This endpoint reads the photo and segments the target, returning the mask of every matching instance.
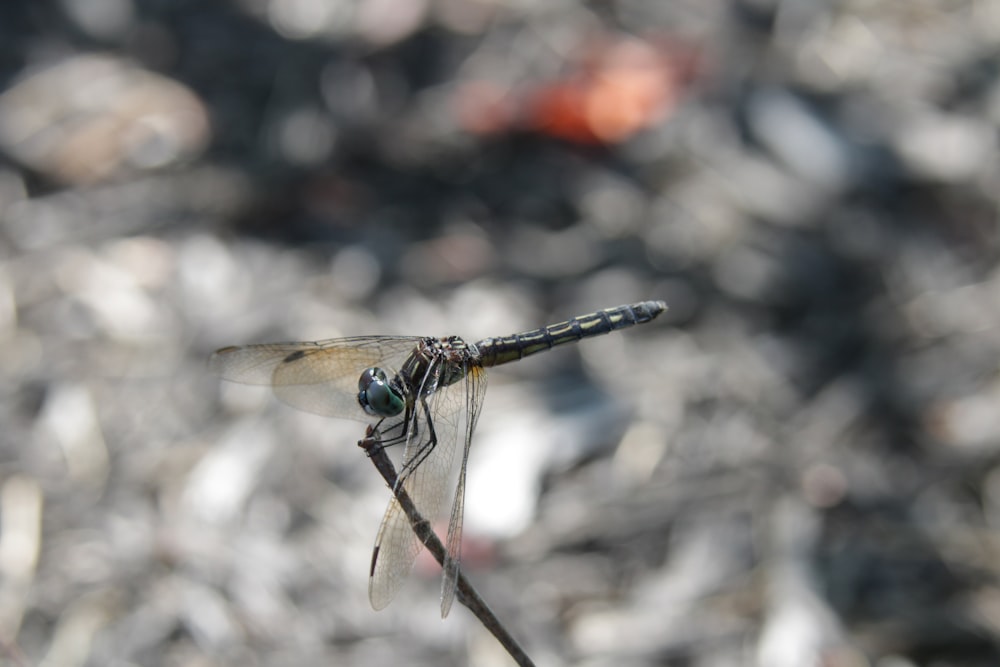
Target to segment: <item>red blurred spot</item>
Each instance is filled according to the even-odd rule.
[[[459,91],[458,106],[460,123],[470,132],[483,134],[524,129],[578,143],[591,144],[614,144],[625,140],[637,132],[654,126],[667,118],[695,73],[698,58],[692,49],[675,43],[646,41],[632,36],[606,35],[585,43],[564,77],[541,84],[530,90],[506,92],[496,86],[481,82],[469,84]]]
[[[539,132],[578,143],[599,143],[599,138],[593,131],[586,114],[587,100],[587,89],[583,82],[577,83],[556,83],[543,87],[534,93],[533,97],[528,103],[526,125]]]

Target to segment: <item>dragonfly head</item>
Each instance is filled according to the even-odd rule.
[[[382,369],[375,367],[364,370],[359,379],[359,387],[358,402],[367,414],[380,417],[389,417],[397,415],[404,410],[405,404],[403,397],[391,386],[385,373]]]

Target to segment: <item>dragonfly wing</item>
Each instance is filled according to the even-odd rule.
[[[369,598],[372,606],[376,611],[385,608],[391,601],[411,570],[416,557],[421,548],[421,542],[412,529],[407,516],[394,496],[385,513],[377,536],[372,558],[369,585]]]
[[[467,370],[464,397],[465,405],[456,431],[463,440],[463,450],[447,533],[446,544],[446,558],[443,569],[441,600],[441,613],[443,619],[447,616],[454,600],[458,581],[464,513],[464,501],[467,465],[472,438],[485,395],[487,378],[485,370],[480,366],[473,366]]]
[[[407,443],[399,473],[403,487],[424,519],[431,521],[438,516],[447,495],[453,467],[460,423],[466,404],[465,379],[439,389],[417,405],[407,435]],[[405,580],[421,547],[420,540],[413,531],[407,515],[394,496],[385,513],[375,544],[369,588],[370,601],[374,609],[382,609],[389,603]],[[430,369],[422,382],[436,384],[441,372],[440,362]]]
[[[210,368],[224,379],[246,384],[271,385],[276,396],[282,401],[294,407],[322,415],[372,421],[358,403],[358,380],[364,370],[371,367],[381,367],[391,378],[421,338],[417,337],[393,337],[367,336],[363,337],[333,339],[315,342],[277,343],[223,348],[213,354],[209,362]]]

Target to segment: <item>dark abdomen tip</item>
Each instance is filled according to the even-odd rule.
[[[661,300],[644,301],[631,306],[632,310],[636,313],[638,321],[643,322],[652,320],[668,309],[667,304]]]

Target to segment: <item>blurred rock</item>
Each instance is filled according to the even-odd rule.
[[[0,146],[23,164],[61,182],[72,184],[91,184],[134,172],[165,167],[198,156],[210,139],[208,113],[201,101],[185,86],[113,56],[78,55],[47,66],[27,71],[0,96]]]

